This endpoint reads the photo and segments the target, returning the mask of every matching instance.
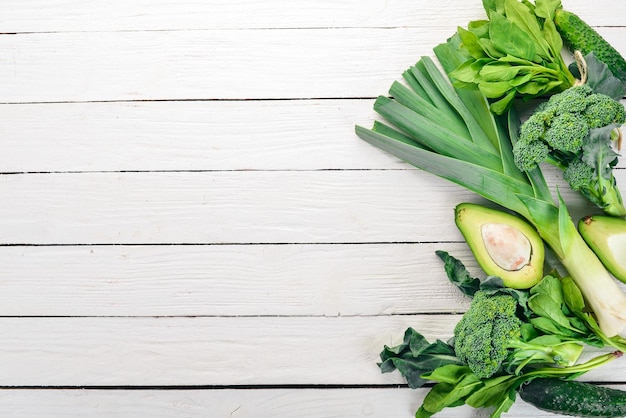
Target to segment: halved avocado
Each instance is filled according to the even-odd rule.
[[[621,281],[626,283],[626,219],[607,216],[595,215],[593,216],[588,216],[579,221],[578,228],[581,235],[588,245],[596,254],[611,274]]]
[[[534,228],[524,220],[514,215],[501,211],[470,203],[460,203],[455,210],[455,221],[457,226],[468,244],[478,263],[487,274],[500,277],[508,288],[527,289],[539,282],[543,276],[543,268],[545,253],[544,243]]]

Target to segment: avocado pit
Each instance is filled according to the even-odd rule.
[[[519,230],[507,224],[495,223],[484,223],[481,228],[481,232],[484,244],[488,254],[495,264],[507,271],[519,271],[530,262],[532,251],[532,247],[528,238]]]

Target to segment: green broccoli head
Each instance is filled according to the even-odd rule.
[[[550,111],[557,115],[565,113],[580,113],[586,110],[587,105],[587,99],[592,93],[592,89],[586,85],[578,85],[570,88],[558,94],[553,95],[548,101],[544,110],[545,111]]]
[[[590,129],[599,128],[613,124],[623,124],[626,120],[626,115],[624,107],[621,103],[603,94],[592,94],[587,99],[587,106],[584,113],[588,125]]]
[[[590,166],[581,160],[573,160],[563,172],[563,177],[568,183],[573,190],[578,191],[592,188],[596,179],[595,170]]]
[[[562,341],[556,334],[534,336],[539,333],[527,318],[521,319],[518,315],[519,302],[510,293],[496,293],[480,290],[474,294],[472,304],[454,329],[454,349],[456,357],[466,364],[478,378],[488,378],[501,372],[512,373],[519,373],[528,365],[552,366],[556,365],[567,366],[575,364],[582,352],[582,344],[570,341]]]
[[[585,118],[580,113],[561,113],[553,118],[545,133],[545,140],[551,148],[563,152],[576,153],[581,150],[585,139],[589,133],[589,127]]]
[[[464,315],[455,328],[454,333],[454,346],[456,356],[468,365],[473,372],[480,378],[487,378],[498,372],[509,354],[509,340],[520,340],[522,322],[517,316],[517,302],[512,296],[505,294],[491,295],[479,290],[474,296],[470,309]]]
[[[560,93],[553,95],[549,100],[542,102],[521,126],[518,140],[513,148],[514,163],[522,171],[529,171],[536,167],[538,163],[545,161],[564,170],[564,176],[573,190],[579,191],[584,197],[611,215],[625,216],[626,212],[611,172],[617,161],[617,154],[611,154],[605,150],[618,135],[614,135],[618,127],[626,122],[626,111],[622,103],[604,94],[596,93],[586,84],[572,87]],[[594,131],[601,131],[606,138],[601,138],[607,143],[600,148],[594,142]],[[611,133],[604,135],[605,130]]]
[[[523,171],[528,171],[533,169],[540,163],[546,160],[550,152],[550,149],[546,143],[541,140],[523,141],[519,140],[515,145],[513,149],[514,161],[518,168]]]
[[[532,115],[521,125],[520,132],[519,140],[524,142],[529,143],[533,141],[542,140],[545,133],[546,127],[546,116],[542,111],[537,111]],[[551,116],[548,118],[551,119]]]

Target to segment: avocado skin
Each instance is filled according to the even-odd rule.
[[[623,242],[626,243],[626,219],[602,215],[593,215],[581,219],[578,224],[578,229],[581,235],[589,247],[591,248],[611,274],[622,282],[626,283],[626,266],[622,257],[614,252],[609,244],[609,240],[620,235],[624,236]]]
[[[517,289],[526,289],[532,287],[543,278],[543,268],[545,253],[544,243],[534,228],[524,220],[512,214],[473,203],[461,203],[455,207],[455,223],[462,234],[481,268],[490,276],[499,276],[503,281],[505,286]],[[504,270],[492,260],[485,246],[481,232],[482,225],[487,223],[498,223],[508,225],[515,228],[524,234],[530,241],[532,250],[529,264],[516,271]]]

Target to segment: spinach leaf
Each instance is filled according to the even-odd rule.
[[[418,411],[415,417],[429,417],[447,407],[453,407],[465,404],[466,398],[483,385],[482,380],[472,373],[469,367],[464,365],[448,365],[439,368],[431,373],[424,376],[430,380],[439,382],[432,388],[426,396],[422,405]]]
[[[490,110],[496,114],[504,114],[511,106],[515,98],[531,99],[560,92],[574,85],[576,80],[561,55],[563,41],[551,18],[560,4],[559,0],[547,0],[539,1],[536,6],[530,0],[482,0],[489,20],[471,21],[466,28],[459,28],[456,35],[461,41],[460,46],[462,55],[467,57],[466,62],[457,64],[458,74],[462,74],[462,79],[453,71],[449,72],[454,81],[454,86],[460,89],[477,89],[490,100]],[[482,72],[484,67],[508,62],[512,67],[521,66],[526,67],[514,73],[502,67],[495,67],[497,73]]]
[[[528,306],[528,300],[530,296],[529,292],[526,290],[514,289],[505,286],[501,278],[496,276],[490,276],[482,282],[481,281],[480,290],[490,294],[507,294],[513,297],[517,302],[522,314],[527,318],[533,313]]]
[[[494,47],[504,55],[509,54],[532,61],[536,61],[536,50],[535,43],[525,31],[513,23],[505,17],[495,12],[491,12],[490,16],[490,22],[489,35]]]
[[[430,344],[424,336],[412,328],[409,328],[405,331],[403,343],[394,347],[385,346],[380,355],[382,362],[378,364],[383,373],[391,372],[397,369],[406,380],[410,388],[418,388],[424,385],[428,380],[422,377],[425,373],[429,373],[443,366],[451,364],[462,364],[455,354],[452,346],[442,341],[438,340]]]
[[[505,6],[506,16],[509,21],[521,29],[531,37],[535,45],[535,48],[538,54],[545,58],[549,59],[551,57],[549,44],[543,34],[542,29],[536,17],[528,6],[516,0],[505,0]]]
[[[508,406],[506,410],[514,403],[516,395],[515,389],[510,394],[510,389],[516,384],[519,379],[517,375],[508,375],[499,376],[490,378],[483,381],[483,386],[466,399],[466,403],[475,408],[482,408],[494,406],[499,406],[504,408],[503,403]],[[506,412],[503,408],[502,412]]]
[[[530,322],[543,331],[553,333],[557,335],[566,335],[574,337],[577,335],[585,332],[572,325],[570,318],[563,312],[568,308],[564,303],[564,293],[561,280],[549,274],[530,290],[531,296],[528,302],[530,309],[543,320],[535,319]],[[549,321],[554,322],[552,326]],[[568,330],[572,332],[564,331]]]
[[[556,10],[561,7],[561,0],[535,0],[535,14],[538,16],[551,21],[553,21]]]
[[[458,34],[462,43],[464,47],[471,56],[476,59],[480,59],[488,56],[482,47],[479,42],[479,35],[473,31],[468,30],[461,28],[458,29]]]
[[[483,0],[483,6],[488,15],[490,11],[492,11],[504,15],[505,11],[504,6],[504,0]]]
[[[552,20],[546,20],[543,27],[542,34],[549,46],[549,52],[555,55],[561,51],[563,47],[563,41],[560,34],[557,29],[556,26]]]
[[[462,293],[471,297],[480,289],[480,279],[471,277],[468,271],[462,262],[444,251],[439,250],[435,252],[444,262],[444,268],[448,278],[451,282],[460,289]]]
[[[482,280],[481,279],[472,277],[462,262],[447,252],[437,249],[436,253],[444,262],[444,266],[448,279],[464,294],[472,298],[478,290],[484,291],[490,294],[508,294],[514,297],[518,304],[523,315],[528,318],[532,313],[528,306],[528,300],[530,296],[529,291],[510,288],[505,286],[501,278],[496,276],[490,276]]]

